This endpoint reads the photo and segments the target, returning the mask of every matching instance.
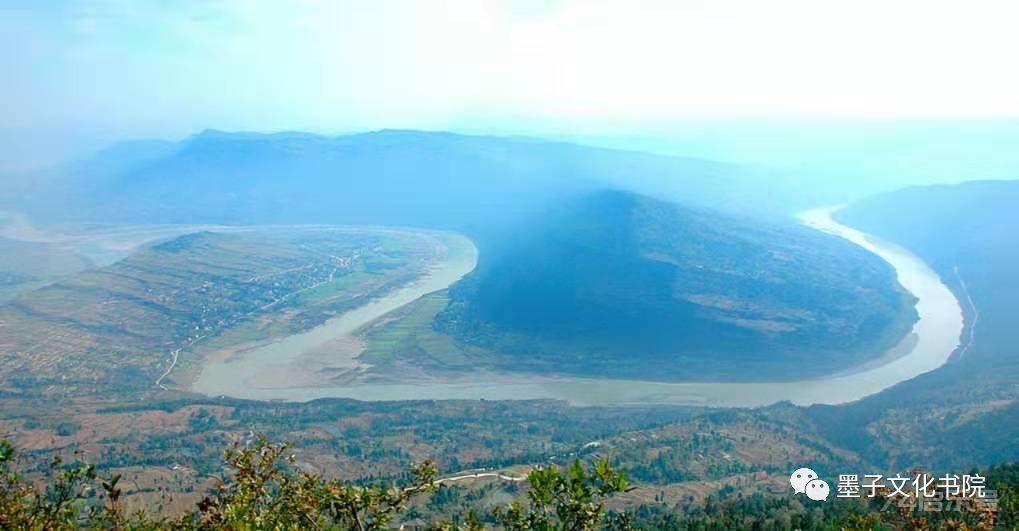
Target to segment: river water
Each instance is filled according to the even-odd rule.
[[[834,375],[797,381],[740,383],[691,382],[677,383],[484,372],[458,377],[420,377],[408,382],[356,383],[345,385],[313,385],[303,381],[286,382],[284,365],[299,362],[302,351],[342,335],[349,335],[367,323],[426,294],[446,287],[472,270],[477,256],[468,250],[451,253],[451,259],[427,277],[326,323],[321,327],[283,339],[234,358],[207,364],[192,390],[208,394],[254,399],[308,400],[326,397],[343,397],[364,400],[471,399],[562,399],[578,405],[662,404],[722,407],[756,407],[787,400],[799,405],[845,403],[859,399],[944,365],[958,346],[963,330],[963,315],[958,300],[924,262],[906,250],[842,225],[833,219],[834,207],[803,212],[798,218],[804,225],[841,237],[883,258],[895,269],[900,285],[917,298],[916,309],[919,317],[911,332],[889,351],[863,365]],[[268,385],[264,375],[280,375]]]

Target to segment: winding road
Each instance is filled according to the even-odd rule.
[[[964,280],[960,274],[958,266],[954,266],[954,272],[971,311],[971,322],[969,326],[966,330],[967,339],[965,343],[959,350],[956,359],[961,360],[972,346],[975,340],[976,328],[979,321],[980,314],[970,294],[967,286]]]

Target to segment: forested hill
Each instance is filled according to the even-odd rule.
[[[603,191],[572,201],[519,228],[483,250],[477,270],[451,291],[452,303],[438,318],[440,327],[461,340],[508,355],[497,362],[508,369],[573,372],[645,379],[762,379],[829,372],[855,364],[898,340],[913,322],[912,299],[898,288],[892,269],[879,258],[843,240],[790,224],[771,225],[700,209],[688,208],[625,192]]]

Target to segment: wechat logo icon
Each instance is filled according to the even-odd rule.
[[[819,501],[825,501],[830,493],[830,486],[823,480],[818,478],[818,474],[811,469],[807,468],[799,468],[790,475],[790,483],[796,494],[802,493],[812,500]]]

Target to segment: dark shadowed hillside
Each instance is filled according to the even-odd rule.
[[[451,291],[452,304],[439,318],[439,327],[464,341],[504,354],[496,363],[512,369],[546,370],[655,379],[714,378],[746,380],[820,374],[861,361],[901,337],[912,320],[911,299],[897,288],[892,270],[878,258],[842,240],[793,225],[771,226],[622,192],[602,192],[574,201],[483,250],[477,270]]]
[[[112,148],[96,158],[39,176],[32,185],[6,199],[11,208],[30,206],[37,219],[148,223],[345,223],[403,225],[470,229],[520,217],[546,203],[606,184],[693,203],[758,212],[789,205],[784,195],[750,179],[740,167],[696,159],[686,159],[536,140],[408,131],[390,131],[331,137],[300,133],[261,134],[208,131],[173,145],[162,143],[134,143]]]

